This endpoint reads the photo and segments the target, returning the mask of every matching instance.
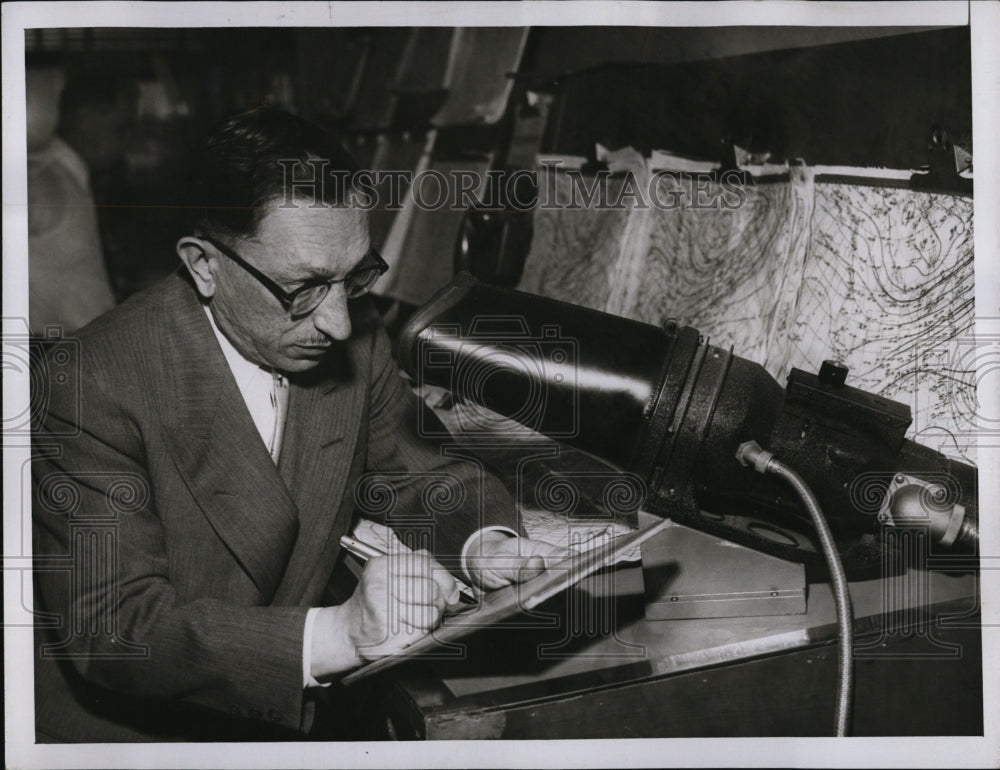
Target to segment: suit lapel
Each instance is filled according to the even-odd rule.
[[[367,391],[351,367],[347,352],[350,343],[334,348],[334,355],[323,365],[324,374],[315,385],[301,379],[291,379],[289,407],[279,468],[288,489],[292,491],[299,513],[300,535],[288,569],[275,597],[275,604],[299,603],[317,587],[311,583],[326,580],[322,556],[334,535],[339,537],[350,524],[349,516],[343,514],[342,502],[350,500],[350,490],[345,490],[351,473]]]
[[[178,471],[212,526],[267,600],[271,599],[280,582],[298,533],[297,510],[258,433],[195,292],[180,274],[165,295],[167,326],[160,342],[167,375],[172,378],[174,398],[165,431]]]

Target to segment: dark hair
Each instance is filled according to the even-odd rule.
[[[185,192],[192,215],[189,225],[210,234],[245,236],[254,234],[268,202],[288,200],[309,193],[328,206],[345,205],[349,184],[358,171],[357,164],[333,135],[319,126],[300,117],[270,106],[261,106],[227,118],[210,133],[195,156],[189,186]],[[301,183],[296,187],[289,184],[290,178],[297,180],[317,178],[316,186]]]

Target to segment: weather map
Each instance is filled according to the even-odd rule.
[[[884,185],[817,181],[809,168],[793,168],[785,178],[746,186],[744,202],[738,207],[653,206],[591,212],[561,209],[536,211],[535,237],[520,288],[659,325],[670,319],[699,329],[713,346],[732,347],[737,355],[760,363],[782,383],[793,366],[815,372],[823,360],[834,359],[849,367],[851,385],[909,405],[914,416],[909,436],[947,454],[974,459],[976,392],[972,199]],[[547,183],[566,186],[568,181],[558,178]],[[690,195],[676,197],[690,205]]]

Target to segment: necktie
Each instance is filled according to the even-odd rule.
[[[274,413],[275,420],[271,438],[268,444],[268,449],[273,461],[277,465],[279,458],[288,403],[288,380],[279,373],[272,373],[271,405]]]

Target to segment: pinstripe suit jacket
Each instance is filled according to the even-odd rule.
[[[399,376],[376,312],[368,300],[352,301],[353,336],[308,376],[291,379],[289,408],[279,466],[274,465],[260,439],[187,275],[179,272],[87,326],[73,343],[48,356],[50,397],[33,436],[33,521],[38,621],[36,660],[36,727],[40,740],[101,741],[225,738],[267,729],[303,731],[311,725],[310,695],[302,689],[303,626],[307,607],[320,604],[339,551],[338,539],[354,523],[357,483],[366,473],[385,472],[392,494],[367,496],[391,522],[402,513],[438,554],[456,554],[470,533],[489,522],[517,527],[516,512],[503,487],[474,463],[449,458],[416,437],[416,401]],[[464,495],[464,504],[438,515],[420,507],[429,477]]]

